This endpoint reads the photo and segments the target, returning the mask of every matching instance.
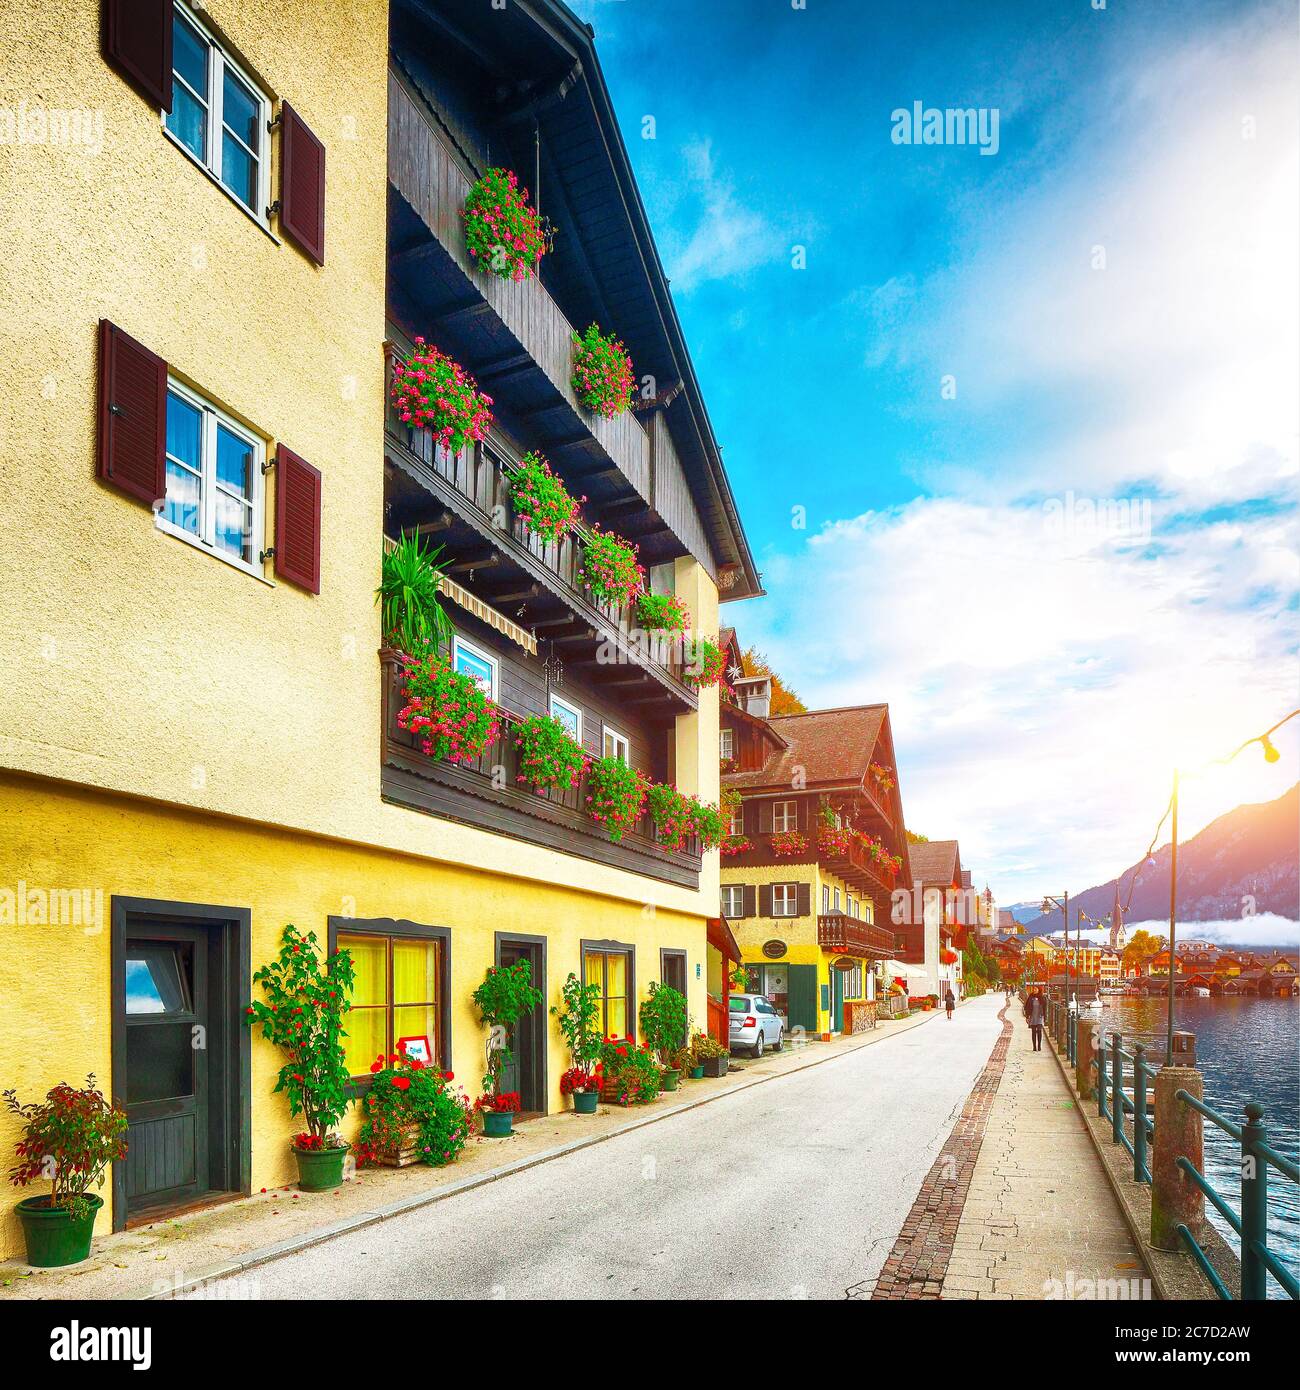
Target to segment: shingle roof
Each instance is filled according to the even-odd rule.
[[[769,718],[768,723],[786,743],[785,749],[774,750],[761,770],[728,774],[723,780],[725,786],[750,789],[769,786],[789,787],[796,781],[796,769],[801,769],[806,786],[860,781],[866,774],[889,708],[884,703],[795,714]]]
[[[946,887],[957,881],[959,858],[959,843],[954,841],[932,841],[910,844],[908,854],[914,884],[942,886]]]

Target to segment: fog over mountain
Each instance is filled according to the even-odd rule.
[[[1240,806],[1212,822],[1178,849],[1178,918],[1197,936],[1241,945],[1292,944],[1300,937],[1300,788],[1296,785],[1272,802]],[[1165,844],[1149,859],[1129,867],[1120,876],[1120,902],[1127,907],[1125,922],[1129,934],[1139,925],[1168,934],[1170,846]],[[1076,905],[1098,920],[1109,916],[1114,901],[1115,879],[1071,896],[1071,928]],[[1025,924],[1025,932],[1034,936],[1062,930],[1060,911],[1035,917]]]

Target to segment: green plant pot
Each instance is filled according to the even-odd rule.
[[[310,1192],[327,1191],[342,1185],[344,1165],[349,1148],[346,1144],[339,1147],[314,1150],[294,1149],[298,1170],[298,1185],[302,1190]]]
[[[486,1110],[482,1112],[483,1118],[483,1132],[485,1137],[510,1137],[512,1133],[513,1113],[508,1111],[494,1111]]]
[[[703,1064],[698,1064],[691,1067],[689,1074],[691,1079],[702,1079],[705,1073]]]
[[[77,1220],[64,1208],[50,1206],[48,1197],[27,1198],[19,1202],[16,1209],[24,1232],[28,1265],[44,1268],[71,1265],[85,1260],[90,1252],[95,1217],[104,1204],[100,1197],[87,1193],[86,1198],[91,1210],[83,1217]]]
[[[593,1090],[589,1091],[576,1091],[572,1093],[575,1114],[592,1115],[597,1113],[597,1105],[599,1098],[599,1091]]]
[[[676,1092],[681,1073],[679,1069],[670,1068],[661,1072],[661,1090],[665,1092]]]

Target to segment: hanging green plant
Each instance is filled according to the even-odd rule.
[[[641,814],[649,784],[641,774],[616,757],[604,757],[591,761],[588,767],[586,801],[587,809],[593,820],[604,827],[609,839],[614,842],[621,841],[627,830],[634,827]]]
[[[673,595],[663,595],[643,592],[637,597],[636,622],[647,631],[686,632],[690,625],[690,614],[685,602]]]
[[[580,403],[589,409],[608,418],[614,418],[630,408],[635,383],[635,379],[630,358],[622,342],[615,337],[603,335],[593,323],[581,334],[573,335],[574,357],[571,385]]]
[[[381,605],[381,620],[384,642],[413,657],[421,656],[451,642],[454,635],[453,626],[440,601],[440,589],[447,568],[437,562],[442,546],[427,548],[422,537],[415,533],[404,533],[395,546],[385,551],[381,565],[381,583],[376,592],[376,602]]]
[[[581,561],[577,576],[597,600],[617,604],[629,601],[640,591],[646,572],[638,561],[638,547],[594,525],[584,538]]]
[[[406,703],[396,716],[399,727],[417,736],[426,756],[458,763],[468,763],[477,760],[498,735],[498,711],[476,680],[453,669],[444,657],[436,652],[419,658],[408,658],[403,667]]]
[[[518,782],[528,784],[539,794],[549,790],[571,789],[577,785],[587,764],[587,755],[557,718],[535,714],[523,720],[517,727],[515,742],[520,751]]]
[[[661,845],[674,851],[682,851],[687,840],[695,831],[690,800],[675,788],[666,784],[654,783],[648,786],[646,793],[646,809],[655,827],[657,839]]]
[[[391,391],[392,400],[402,421],[416,428],[429,430],[438,442],[452,453],[458,455],[468,442],[486,439],[493,418],[490,409],[493,398],[479,391],[476,381],[457,363],[421,338],[417,338],[409,359],[395,363]]]
[[[585,496],[575,499],[552,470],[546,459],[538,453],[530,451],[523,458],[510,479],[510,496],[515,512],[526,520],[530,529],[545,541],[554,542],[570,530],[578,520],[580,503],[588,501]]]
[[[704,849],[720,848],[727,836],[727,827],[729,818],[720,807],[693,797],[689,797],[694,832],[700,839]]]
[[[530,205],[528,190],[520,187],[515,173],[502,168],[490,168],[472,185],[460,215],[464,223],[467,248],[476,268],[518,282],[533,273],[546,250],[546,241],[536,210]]]

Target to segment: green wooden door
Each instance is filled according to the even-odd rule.
[[[788,968],[788,1015],[791,1028],[802,1027],[808,1034],[814,1034],[817,1030],[817,967],[813,965],[799,965],[791,964]]]

